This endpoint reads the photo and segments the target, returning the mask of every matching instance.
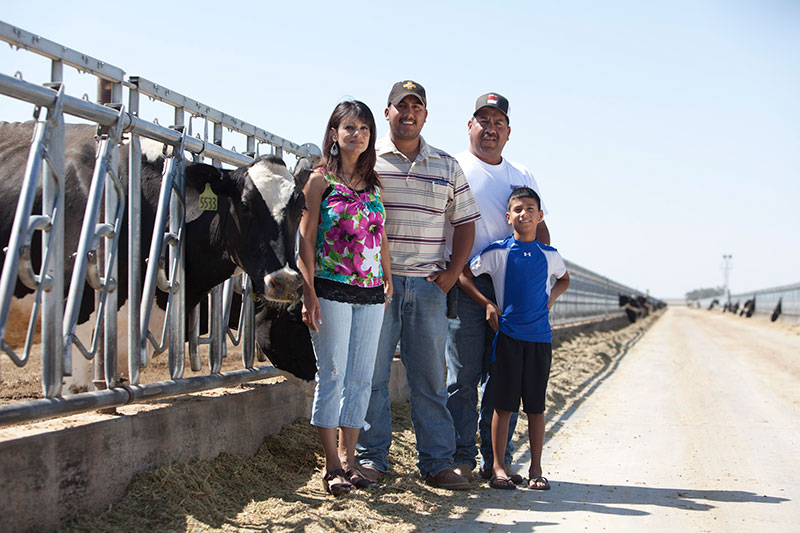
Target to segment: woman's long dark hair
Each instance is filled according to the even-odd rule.
[[[322,150],[323,157],[322,166],[327,170],[335,175],[339,175],[341,168],[341,153],[331,156],[330,149],[333,144],[333,134],[344,119],[355,118],[365,123],[369,127],[370,135],[367,147],[357,160],[354,174],[364,178],[367,189],[372,189],[380,186],[380,180],[374,169],[376,162],[375,144],[376,140],[376,127],[374,117],[368,106],[361,101],[353,100],[339,103],[334,109],[326,127]]]

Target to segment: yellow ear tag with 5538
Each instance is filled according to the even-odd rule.
[[[204,190],[199,196],[199,206],[201,210],[206,211],[216,211],[218,208],[218,198],[211,188],[210,184],[206,183]]]

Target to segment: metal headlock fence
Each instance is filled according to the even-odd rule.
[[[776,318],[781,315],[796,320],[800,319],[800,283],[731,294],[730,299],[731,304],[739,304],[740,309],[747,300],[753,300],[754,314],[771,315],[777,311]],[[717,301],[714,307],[721,310],[726,302],[724,295],[720,295],[697,300],[691,303],[704,309],[710,309],[713,301]]]
[[[253,307],[246,276],[231,279],[211,291],[209,336],[199,337],[197,317],[189,321],[193,330],[186,333],[184,315],[191,311],[184,309],[183,226],[183,158],[186,151],[197,161],[208,158],[216,165],[242,166],[251,163],[262,145],[268,145],[275,154],[291,153],[299,158],[319,157],[319,148],[312,144],[298,145],[138,76],[129,76],[121,69],[0,21],[0,40],[51,60],[51,79],[41,86],[0,72],[0,94],[34,105],[36,119],[33,139],[0,280],[0,349],[20,368],[30,361],[37,321],[41,324],[41,378],[44,398],[0,406],[0,426],[206,390],[279,375],[271,365],[255,366]],[[151,243],[142,243],[139,224],[128,224],[128,382],[120,383],[117,371],[117,263],[120,221],[126,208],[131,221],[140,216],[141,137],[148,138],[174,147],[164,166],[160,199]],[[65,114],[87,120],[98,125],[98,144],[96,161],[71,280],[64,280]],[[569,262],[572,285],[552,310],[551,321],[560,324],[621,315],[618,296],[644,294]],[[36,293],[23,352],[18,355],[4,337],[17,278]],[[102,361],[101,390],[62,395],[62,379],[72,374],[74,358]],[[98,311],[91,342],[84,346],[75,333],[84,282],[93,287]],[[64,80],[65,65],[97,79],[98,103],[67,95]],[[140,370],[148,364],[147,342],[159,353],[168,350],[171,380],[140,384]],[[174,123],[170,128],[139,118],[141,95],[173,107]],[[166,321],[158,337],[148,327],[156,285],[169,294]],[[227,339],[242,346],[243,370],[220,372],[221,362],[227,351]],[[130,153],[127,191],[117,175],[118,153],[123,134],[127,134]],[[200,344],[209,344],[209,374],[183,378],[187,343],[191,370],[201,371]],[[226,327],[234,291],[243,294],[240,326],[234,332]],[[223,129],[246,136],[246,150],[243,154],[223,148]],[[42,265],[36,273],[30,259],[30,243],[35,231],[42,234]],[[204,136],[191,136],[191,119],[204,120]],[[42,213],[32,213],[38,187],[42,193]],[[146,273],[141,270],[142,246],[148,244]],[[46,109],[46,119],[39,120],[40,111]],[[64,301],[65,282],[69,291]]]

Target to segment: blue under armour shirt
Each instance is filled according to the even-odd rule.
[[[564,262],[557,250],[538,241],[528,242],[518,241],[510,236],[504,240],[492,243],[471,261],[470,268],[475,277],[486,272],[491,276],[500,313],[499,328],[504,334],[515,339],[532,342],[552,342],[552,338],[547,305],[550,295],[552,274],[558,279],[567,272]]]

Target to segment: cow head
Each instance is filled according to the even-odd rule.
[[[256,330],[256,341],[258,349],[265,355],[276,368],[286,371],[303,380],[313,381],[316,373],[316,360],[308,329],[301,319],[301,305],[299,302],[288,307],[271,305],[267,303],[257,303],[255,316]]]
[[[203,164],[188,165],[186,169],[187,190],[203,191],[207,183],[218,199],[218,223],[209,226],[211,240],[218,239],[230,260],[249,275],[252,281],[255,298],[281,302],[297,302],[301,296],[302,280],[295,263],[295,240],[305,202],[301,186],[286,168],[282,160],[275,156],[266,156],[256,160],[250,165],[233,170],[226,170]],[[197,202],[190,202],[187,192],[187,222],[197,217]]]

